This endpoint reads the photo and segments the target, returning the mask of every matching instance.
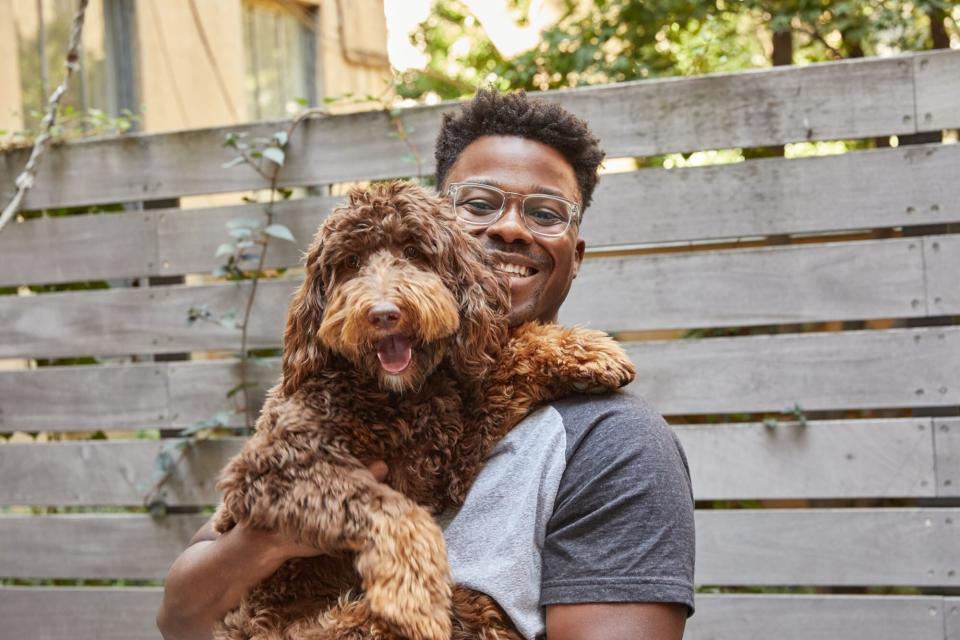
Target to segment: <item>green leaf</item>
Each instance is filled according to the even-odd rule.
[[[164,500],[157,498],[150,502],[148,509],[151,516],[155,518],[160,518],[167,515],[167,504]]]
[[[296,243],[295,238],[289,228],[280,224],[271,224],[264,229],[263,233],[270,236]]]
[[[279,148],[285,147],[288,143],[288,135],[286,131],[278,131],[273,134],[273,140]]]
[[[221,167],[225,169],[234,167],[245,163],[246,161],[245,157],[238,156],[229,161],[222,164]]]
[[[262,219],[258,218],[242,217],[229,219],[225,224],[228,229],[239,228],[243,228],[254,229],[260,227],[262,224]]]
[[[219,245],[215,253],[215,257],[222,257],[228,255],[232,255],[235,249],[235,245],[228,243],[224,243]]]
[[[250,228],[243,227],[228,229],[228,233],[231,237],[238,238],[247,238],[251,237],[252,233]]]
[[[284,166],[285,154],[283,150],[275,147],[268,147],[262,151],[263,157],[280,166]]]

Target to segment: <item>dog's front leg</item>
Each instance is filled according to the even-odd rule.
[[[532,323],[522,325],[513,331],[502,359],[504,364],[496,374],[505,382],[527,392],[535,403],[575,393],[600,393],[616,389],[630,383],[635,375],[635,367],[618,343],[604,332],[577,327],[565,327],[555,324]]]
[[[252,527],[279,532],[293,540],[328,552],[351,551],[356,553],[356,567],[363,581],[364,599],[371,613],[408,639],[447,640],[451,633],[450,610],[451,587],[445,547],[441,531],[427,511],[401,494],[376,480],[367,469],[322,461],[303,468],[287,466],[258,477],[245,488],[242,500],[232,501],[229,494],[225,496],[225,507],[241,522]]]

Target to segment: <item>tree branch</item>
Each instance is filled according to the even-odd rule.
[[[56,120],[60,101],[67,89],[71,76],[80,68],[80,56],[79,52],[84,21],[88,0],[78,0],[78,10],[74,17],[65,66],[66,72],[63,81],[50,96],[48,100],[46,113],[41,123],[41,132],[35,141],[29,158],[22,173],[15,180],[17,191],[0,216],[0,231],[12,219],[19,209],[26,194],[34,186],[39,159],[49,146],[52,136],[51,132]]]

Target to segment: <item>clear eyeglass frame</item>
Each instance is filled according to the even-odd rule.
[[[487,227],[499,220],[505,213],[510,197],[521,197],[520,216],[525,226],[530,232],[543,237],[558,237],[564,235],[574,222],[579,226],[580,220],[580,205],[565,198],[548,194],[536,193],[524,194],[506,191],[488,184],[467,182],[449,184],[446,193],[451,199],[454,212],[458,219],[467,224],[479,227]],[[482,189],[500,194],[503,200],[499,210],[490,214],[489,219],[481,220],[475,220],[463,217],[460,213],[458,207],[458,197],[461,190],[466,187]],[[525,211],[525,203],[531,199],[545,199],[561,203],[567,207],[568,219],[564,224],[560,224],[550,227],[548,231],[543,228],[536,228],[534,224],[528,221]]]

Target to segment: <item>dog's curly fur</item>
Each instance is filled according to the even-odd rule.
[[[464,501],[468,487],[494,444],[536,405],[546,400],[576,392],[614,389],[632,380],[634,368],[614,341],[600,332],[531,323],[508,330],[509,297],[505,281],[494,272],[480,243],[459,228],[446,201],[410,184],[396,183],[351,191],[347,204],[336,209],[320,228],[306,258],[306,277],[288,311],[281,382],[269,393],[252,438],[226,468],[219,485],[225,499],[213,522],[220,533],[240,522],[254,528],[277,531],[298,542],[324,550],[327,555],[289,561],[243,600],[218,626],[216,638],[382,639],[518,638],[506,617],[488,596],[451,585],[442,533],[431,515]],[[378,350],[390,336],[403,336],[413,344],[408,366],[393,374],[378,361]],[[377,482],[364,465],[386,459],[390,471],[385,483]],[[398,312],[385,324],[370,312],[383,303],[393,304]]]

